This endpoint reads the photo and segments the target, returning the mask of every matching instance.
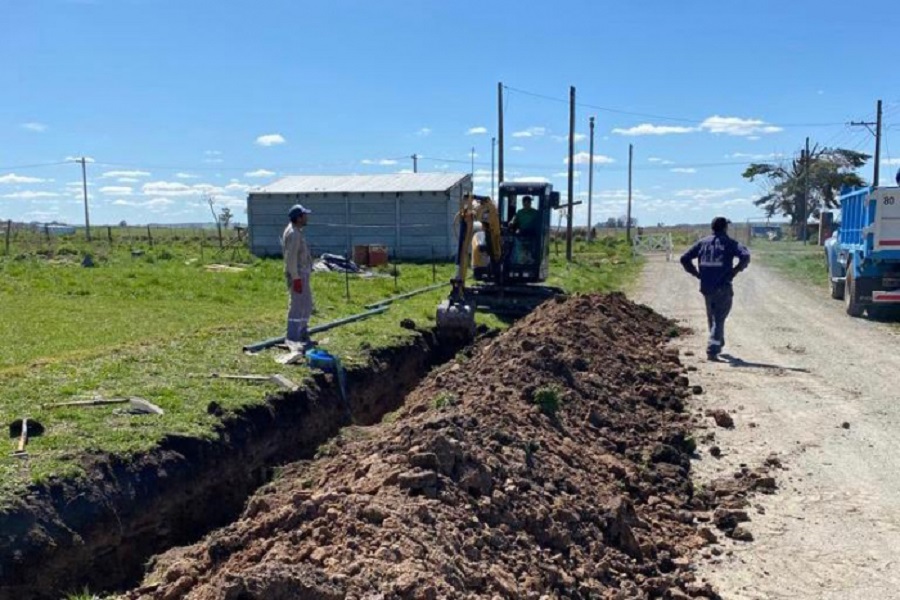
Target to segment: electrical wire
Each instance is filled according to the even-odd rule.
[[[23,170],[28,169],[48,167],[53,166],[57,166],[67,164],[74,164],[73,161],[58,161],[60,162],[44,163],[28,164],[24,165],[8,166],[0,166],[0,170],[7,171]]]
[[[589,103],[576,101],[575,105],[605,112],[632,116],[636,116],[660,120],[688,123],[698,125],[703,124],[707,120],[691,118],[661,115],[631,111],[615,108],[607,107]],[[504,88],[513,92],[546,100],[568,104],[568,100],[504,85]],[[844,126],[845,122],[830,122],[826,123],[779,123],[778,127],[825,127]]]

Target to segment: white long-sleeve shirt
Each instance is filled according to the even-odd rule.
[[[285,229],[282,236],[282,244],[285,267],[285,272],[289,274],[292,279],[300,278],[301,275],[307,275],[311,273],[312,267],[312,260],[308,245],[301,227],[296,227],[290,222]]]

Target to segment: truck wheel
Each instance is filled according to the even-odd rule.
[[[860,304],[856,287],[856,283],[852,276],[852,270],[848,268],[845,285],[844,296],[847,314],[853,317],[861,317],[864,312],[864,307]]]
[[[831,297],[834,299],[840,300],[844,298],[845,292],[845,286],[844,282],[840,281],[837,282],[833,281],[831,283]]]

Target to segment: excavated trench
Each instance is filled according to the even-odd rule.
[[[88,477],[75,481],[64,481],[31,490],[21,502],[0,512],[0,600],[16,598],[57,599],[69,592],[87,587],[93,591],[124,589],[139,581],[146,561],[152,556],[174,546],[192,543],[213,529],[237,519],[249,496],[272,478],[273,468],[282,463],[313,457],[317,449],[349,424],[367,425],[379,422],[385,414],[400,407],[405,397],[433,367],[451,359],[464,344],[440,339],[431,331],[424,331],[406,344],[374,352],[368,366],[347,370],[348,399],[343,401],[333,377],[319,372],[303,390],[271,396],[265,404],[248,408],[223,420],[219,436],[214,440],[169,436],[152,452],[128,459],[100,454],[84,458]]]

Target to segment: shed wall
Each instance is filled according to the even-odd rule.
[[[438,258],[451,259],[455,251],[455,236],[452,226],[462,195],[471,189],[471,184],[467,178],[449,190],[438,192],[398,193],[329,193],[285,194],[251,193],[248,199],[248,225],[252,254],[259,256],[281,256],[280,237],[287,223],[287,211],[298,202],[313,211],[306,232],[314,257],[324,253],[346,254],[356,244],[377,244],[387,246],[391,256],[407,260]]]

